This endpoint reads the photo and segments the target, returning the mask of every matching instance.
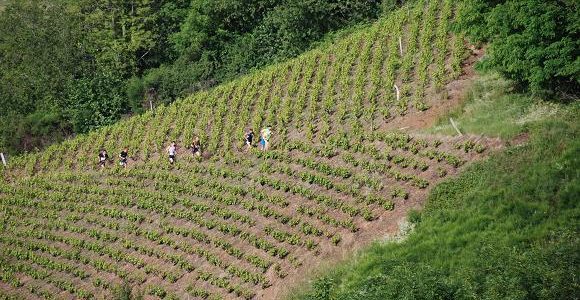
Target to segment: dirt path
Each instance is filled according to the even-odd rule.
[[[408,132],[415,132],[419,130],[433,126],[438,119],[462,103],[465,97],[466,91],[478,77],[475,71],[475,63],[481,59],[485,53],[483,49],[477,49],[470,47],[471,54],[469,58],[464,62],[462,75],[457,79],[447,84],[443,92],[435,95],[431,95],[427,102],[430,106],[430,109],[423,111],[414,111],[404,116],[392,120],[388,126],[394,130],[399,129]]]

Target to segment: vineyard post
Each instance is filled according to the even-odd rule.
[[[153,113],[153,101],[152,101],[155,96],[156,98],[156,92],[154,88],[150,88],[147,92],[147,98],[149,101],[150,107],[150,109]]]
[[[0,156],[3,164],[6,168],[7,164],[4,154],[0,152]]]
[[[449,119],[453,127],[457,132],[460,135],[458,136],[463,136],[463,135],[458,128],[455,123],[453,119],[451,118]]]
[[[399,46],[400,54],[401,58],[403,55],[402,40],[401,35],[400,37],[399,35],[399,40],[398,40],[399,42]]]
[[[397,85],[395,84],[394,83],[394,87],[396,91],[396,95],[397,101],[398,103],[400,99],[400,91]]]

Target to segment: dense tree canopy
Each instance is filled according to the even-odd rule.
[[[498,71],[507,77],[513,79],[533,91],[546,91],[578,94],[580,83],[580,5],[578,1],[570,0],[496,0],[492,1],[470,0],[464,3],[461,13],[462,26],[471,36],[477,40],[490,43],[488,56],[481,66]]]

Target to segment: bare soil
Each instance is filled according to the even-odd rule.
[[[485,53],[484,49],[478,49],[470,47],[471,54],[467,60],[463,63],[463,73],[458,79],[448,83],[441,93],[430,95],[427,102],[430,107],[427,111],[413,111],[399,118],[393,119],[387,126],[392,130],[398,129],[403,131],[412,132],[420,131],[420,129],[427,128],[434,125],[439,118],[458,106],[464,101],[466,91],[478,77],[475,71],[475,63],[479,61]]]

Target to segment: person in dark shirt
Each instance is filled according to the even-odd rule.
[[[119,155],[120,161],[120,165],[125,168],[126,168],[128,160],[128,148],[124,148]]]
[[[102,168],[104,168],[107,160],[109,159],[108,153],[103,149],[102,148],[98,155],[99,159],[99,166]]]
[[[196,136],[190,146],[191,147],[192,155],[197,156],[201,156],[201,144],[200,140],[198,136]]]
[[[246,146],[246,151],[248,151],[251,149],[254,136],[254,134],[253,129],[250,128],[246,133],[244,137]]]

